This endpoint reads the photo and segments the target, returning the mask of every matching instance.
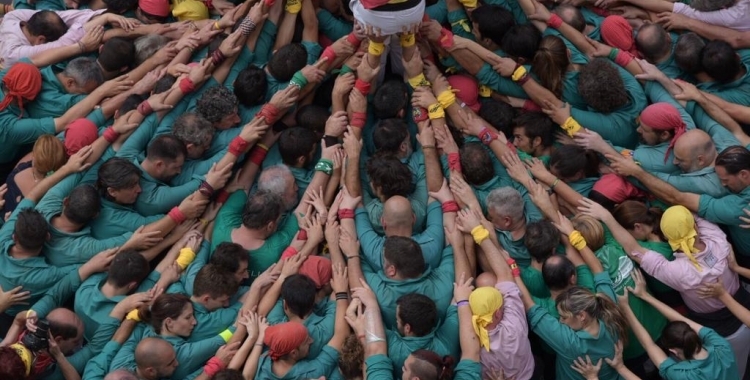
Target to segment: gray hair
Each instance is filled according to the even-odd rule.
[[[486,200],[487,208],[493,210],[496,214],[510,217],[515,222],[524,217],[524,201],[519,191],[511,187],[501,187],[493,190],[487,195]]]
[[[74,79],[77,85],[82,87],[92,81],[99,85],[101,85],[104,81],[103,73],[95,58],[85,57],[79,57],[70,61],[66,66],[62,73],[63,75]]]
[[[137,38],[134,42],[136,59],[135,66],[140,65],[162,48],[169,42],[168,38],[164,36],[156,34],[149,34]]]
[[[258,191],[265,191],[282,196],[286,191],[286,187],[288,186],[287,179],[290,178],[294,178],[290,169],[285,164],[280,164],[272,166],[265,169],[261,174],[258,181]],[[287,172],[288,176],[283,175]]]
[[[212,124],[204,118],[195,113],[185,113],[176,119],[171,130],[175,136],[185,144],[201,145],[207,141],[212,141],[215,132]]]

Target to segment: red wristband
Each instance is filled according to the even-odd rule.
[[[412,113],[413,119],[415,123],[419,123],[421,122],[429,119],[429,115],[428,110],[422,107],[418,106],[412,108]]]
[[[368,95],[371,89],[371,84],[362,80],[358,78],[355,82],[354,87],[356,89],[361,93],[366,96]]]
[[[206,364],[203,368],[204,373],[210,378],[211,378],[219,372],[225,368],[224,364],[216,357],[212,357]]]
[[[615,59],[615,63],[622,67],[624,67],[628,65],[634,58],[630,53],[620,50],[617,55]]]
[[[449,170],[459,172],[463,171],[462,170],[459,153],[449,153],[447,157],[448,164]]]
[[[366,113],[362,112],[353,112],[352,115],[352,119],[350,122],[350,126],[362,129],[365,125],[367,120],[367,116]]]
[[[226,203],[227,200],[230,194],[226,191],[227,190],[222,189],[218,191],[218,192],[215,199],[216,202],[221,204]]]
[[[541,112],[542,110],[535,102],[529,99],[528,99],[524,101],[522,108],[522,109],[526,111]]]
[[[547,21],[547,25],[552,28],[557,29],[562,25],[563,21],[560,16],[554,13],[553,12],[550,16],[549,20]]]
[[[440,46],[446,49],[448,49],[452,47],[454,42],[453,39],[453,33],[445,28],[444,27],[441,31],[439,41],[438,41]]]
[[[266,124],[271,125],[275,123],[278,119],[280,115],[280,110],[274,105],[269,103],[264,105],[261,109],[255,116],[258,117],[264,117]]]
[[[237,136],[230,143],[228,151],[235,156],[239,156],[245,153],[248,148],[250,143],[246,141],[239,136]]]
[[[148,100],[145,100],[139,104],[137,108],[137,113],[138,111],[141,115],[146,116],[150,115],[153,111],[153,110]]]
[[[335,52],[332,47],[333,46],[329,46],[325,48],[320,57],[320,59],[326,59],[328,64],[330,65],[334,63],[334,62],[337,58],[337,56]]]
[[[298,252],[294,247],[288,246],[283,252],[281,258],[284,259],[291,257],[292,257],[298,254]]]
[[[491,130],[486,127],[484,127],[477,136],[484,145],[490,145],[494,140],[498,138],[498,134]]]
[[[249,160],[253,163],[260,167],[268,152],[267,150],[257,145],[250,151],[249,158]]]
[[[275,0],[264,0],[264,5],[265,3],[266,7],[271,8],[275,4]]]
[[[177,224],[180,224],[186,220],[186,217],[178,207],[173,207],[169,212],[167,215]]]
[[[354,210],[352,209],[339,209],[338,212],[338,218],[341,219],[353,219],[354,217]]]
[[[195,85],[191,79],[189,78],[184,78],[180,81],[179,86],[180,90],[184,93],[182,94],[187,94],[192,93],[195,89]]]
[[[358,38],[354,32],[351,32],[348,36],[347,34],[346,41],[348,42],[358,48],[361,43],[361,40]]]
[[[460,210],[460,206],[459,208],[457,201],[447,201],[441,205],[443,213],[446,214],[444,213],[456,212]]]
[[[306,240],[308,239],[308,235],[306,230],[302,229],[301,228],[298,232],[297,237],[298,240]]]
[[[103,136],[106,141],[110,143],[110,144],[115,142],[118,138],[121,135],[115,131],[111,125],[110,127],[106,128],[102,136]]]

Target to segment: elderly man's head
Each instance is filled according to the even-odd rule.
[[[266,191],[277,195],[282,198],[285,210],[290,210],[296,206],[298,202],[298,187],[290,169],[284,165],[274,165],[264,170],[261,174],[258,183],[258,190]]]

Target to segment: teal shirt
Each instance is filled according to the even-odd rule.
[[[338,18],[334,16],[328,11],[322,8],[317,10],[318,24],[318,28],[321,33],[333,41],[335,41],[349,34],[353,29],[353,25],[352,23]]]
[[[55,117],[60,117],[68,110],[87,96],[86,94],[74,94],[68,93],[59,80],[56,75],[63,70],[57,70],[53,64],[41,69],[42,81],[42,85],[41,90],[33,101],[24,106],[24,114],[28,113],[28,117],[34,118]]]
[[[326,302],[323,311],[322,315],[312,311],[302,322],[313,341],[309,349],[309,354],[304,358],[307,360],[312,360],[317,358],[334,335],[336,307],[336,302]],[[289,320],[284,311],[282,300],[278,300],[274,307],[267,316],[268,323],[272,325],[288,322]]]
[[[121,205],[106,199],[102,199],[100,212],[97,218],[90,223],[92,234],[96,239],[105,239],[120,236],[128,232],[132,232],[141,227],[160,220],[164,215],[143,216],[134,210],[133,206]]]
[[[381,354],[377,354],[369,357],[365,359],[366,377],[369,380],[394,380],[393,368],[393,364],[391,360],[388,356]]]
[[[702,345],[708,352],[708,358],[700,360],[695,359],[691,360],[677,361],[671,357],[667,358],[659,367],[660,376],[667,380],[696,379],[729,380],[738,379],[739,372],[732,347],[727,340],[719,335],[713,330],[706,327],[702,327],[698,334],[702,341]]]
[[[666,155],[670,142],[664,142],[656,145],[639,144],[632,152],[633,159],[641,165],[643,169],[651,173],[679,174],[681,171],[679,167],[674,164],[674,155],[672,151],[670,151],[668,156]],[[615,147],[616,150],[622,152],[626,148]]]
[[[700,83],[696,86],[703,91],[711,93],[729,102],[743,105],[744,106],[750,106],[750,66],[746,61],[743,65],[746,73],[734,81],[724,84],[713,82]]]
[[[48,134],[56,134],[54,118],[48,117],[38,119],[26,118],[20,118],[21,112],[16,104],[11,104],[5,109],[0,112],[0,139],[0,143],[3,147],[0,151],[0,164],[10,163],[15,160],[24,146],[34,144],[41,135]],[[0,100],[5,96],[0,94]],[[22,114],[27,117],[27,111]]]
[[[440,318],[442,318],[449,305],[452,298],[452,286],[454,279],[453,248],[449,246],[443,250],[442,258],[439,266],[435,268],[427,268],[422,275],[416,278],[403,280],[396,280],[388,278],[382,271],[373,271],[366,263],[362,263],[363,275],[377,297],[380,306],[384,324],[389,329],[396,329],[396,301],[403,295],[414,293],[423,294],[435,301]]]
[[[531,257],[525,245],[525,235],[518,239],[514,239],[510,231],[507,231],[495,229],[498,240],[501,246],[508,252],[511,257],[516,260],[519,266],[524,268],[529,266],[531,262]],[[514,181],[514,188],[520,191],[524,202],[524,215],[527,225],[532,222],[541,220],[542,216],[540,212],[533,203],[528,195],[527,191]]]
[[[564,43],[568,49],[570,56],[570,62],[576,64],[587,64],[589,61],[588,57],[584,54],[572,43],[566,38],[557,30],[548,26],[541,35],[545,36],[549,36],[547,35],[555,36],[561,39]]]
[[[524,284],[527,288],[532,297],[545,298],[550,297],[549,289],[544,281],[543,276],[541,271],[531,266],[527,266],[529,267],[521,268],[521,278]]]
[[[69,298],[75,294],[76,290],[81,284],[81,280],[77,270],[70,272],[51,288],[48,290],[42,298],[30,307],[30,309],[34,310],[40,318],[44,318],[54,309],[62,306]]]
[[[270,59],[278,30],[277,26],[269,20],[264,22],[264,23],[257,41],[254,52],[255,54],[251,63],[259,67],[264,67]]]
[[[179,186],[172,186],[153,177],[146,172],[138,161],[134,160],[134,164],[139,167],[142,171],[140,179],[140,185],[142,192],[139,194],[135,204],[135,209],[141,216],[151,216],[168,213],[173,207],[177,206],[187,197],[197,190],[202,182],[202,178],[196,178],[186,184]]]
[[[719,198],[712,197],[704,194],[700,195],[698,215],[713,223],[724,224],[729,232],[737,254],[744,255],[750,255],[750,230],[744,229],[740,227],[741,222],[740,217],[745,215],[743,210],[750,202],[750,187],[747,187],[738,194],[732,194]]]
[[[226,308],[222,308],[212,311],[207,310],[202,304],[196,302],[192,302],[194,310],[194,316],[197,323],[187,341],[190,342],[199,342],[213,337],[221,333],[233,324],[237,318],[239,311],[242,306],[242,303],[234,303]]]
[[[328,377],[338,365],[339,353],[335,349],[330,346],[326,345],[315,360],[305,359],[296,362],[288,372],[283,376],[278,376],[273,373],[272,368],[272,359],[266,354],[261,356],[255,378],[257,380],[288,380],[311,379],[316,379],[322,376]]]
[[[500,94],[523,99],[528,99],[528,96],[521,86],[511,80],[513,79],[503,77],[496,72],[494,70],[488,63],[484,63],[480,70],[476,75],[476,77],[481,85],[485,85],[494,91]],[[526,65],[524,65],[528,72],[532,66]]]
[[[99,326],[93,338],[83,348],[72,355],[65,357],[68,361],[76,370],[79,374],[83,373],[88,363],[102,351],[115,333],[120,324],[119,320],[109,317],[107,321]],[[64,380],[65,378],[60,369],[56,364],[53,373],[43,378],[46,380]]]
[[[138,127],[124,142],[117,153],[117,157],[144,159],[148,144],[155,135],[159,122],[158,115],[157,113],[153,113],[146,117]],[[173,109],[168,115],[175,111]]]
[[[598,177],[587,177],[574,182],[568,182],[567,184],[574,190],[583,196],[588,197],[594,185],[599,179]]]
[[[102,351],[88,362],[83,373],[83,379],[90,380],[103,380],[105,376],[109,373],[109,365],[119,350],[121,346],[118,342],[111,341],[106,343]]]
[[[722,186],[713,166],[698,170],[694,172],[684,173],[677,175],[673,175],[661,173],[651,173],[656,177],[668,183],[681,192],[688,192],[707,195],[716,198],[720,198],[729,195],[729,191]]]

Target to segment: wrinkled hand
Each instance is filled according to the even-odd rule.
[[[94,91],[99,91],[106,98],[115,96],[129,89],[134,85],[133,81],[128,78],[127,74],[105,82]]]
[[[138,94],[144,95],[150,93],[153,89],[158,81],[166,75],[166,68],[157,70],[153,70],[149,72],[139,81],[133,86],[133,91]]]
[[[635,77],[640,80],[659,81],[659,80],[668,79],[664,73],[659,70],[656,66],[649,62],[644,59],[635,58],[636,61],[644,72],[645,73],[636,75]]]
[[[218,166],[218,163],[214,163],[209,171],[205,177],[205,181],[214,189],[222,189],[232,175],[232,163],[227,163],[221,167]],[[198,217],[199,215],[195,216]]]
[[[279,91],[274,94],[270,100],[269,103],[275,106],[280,110],[286,110],[290,108],[295,104],[298,99],[300,90],[297,86],[288,86],[283,90]]]
[[[356,79],[353,73],[348,73],[344,75],[340,75],[335,79],[333,91],[333,97],[336,98],[345,100],[348,99],[348,95],[354,87]]]
[[[432,105],[438,103],[437,99],[429,87],[418,87],[413,93],[411,102],[412,106],[419,107],[427,109]]]
[[[217,351],[215,357],[218,358],[226,367],[230,363],[232,359],[237,353],[242,342],[238,341],[232,343],[221,346]]]
[[[622,176],[633,176],[639,173],[643,170],[632,158],[627,158],[620,155],[616,155],[606,154],[605,156],[610,162],[610,167],[618,174]]]
[[[457,213],[456,220],[456,224],[459,229],[460,230],[465,233],[470,233],[475,228],[481,225],[481,221],[482,217],[478,215],[478,211],[470,209],[462,209]]]
[[[337,111],[330,116],[327,120],[325,126],[325,135],[330,136],[342,136],[347,129],[348,123],[348,117],[346,111]]]
[[[608,149],[609,146],[599,134],[593,131],[585,129],[578,132],[574,135],[573,139],[577,145],[585,149],[593,150],[601,153]]]
[[[98,253],[90,259],[87,263],[90,266],[94,273],[98,273],[106,271],[109,267],[116,255],[119,251],[119,248],[111,248]]]
[[[196,219],[203,213],[208,203],[210,201],[202,196],[197,196],[195,192],[182,201],[178,207],[179,209],[187,219]]]
[[[526,184],[531,178],[526,167],[515,152],[510,153],[505,153],[501,158],[501,162],[506,168],[511,178],[517,182],[522,184]]]
[[[699,101],[705,98],[705,96],[694,84],[678,79],[674,79],[673,81],[676,85],[682,89],[682,93],[674,95],[675,100],[692,101]]]
[[[85,52],[91,52],[96,51],[99,47],[102,41],[104,34],[104,30],[103,26],[98,25],[93,27],[86,31],[84,35],[80,41],[83,44]]]
[[[2,287],[0,287],[0,311],[4,311],[11,307],[15,305],[28,305],[27,300],[31,297],[31,293],[28,291],[23,291],[22,286],[18,286],[8,291],[3,291]]]
[[[140,226],[132,235],[128,241],[123,245],[122,249],[126,249],[145,250],[150,248],[154,246],[163,240],[163,238],[159,236],[160,231],[155,231],[145,232],[145,226]]]
[[[727,292],[722,283],[717,279],[717,281],[703,284],[701,288],[697,290],[699,296],[704,299],[709,298],[718,298]]]
[[[551,101],[545,100],[542,106],[542,110],[545,114],[549,116],[551,120],[560,125],[564,124],[567,119],[571,116],[571,109],[570,105],[566,102],[560,107],[554,105]]]
[[[64,168],[72,173],[75,173],[84,171],[91,167],[91,163],[86,163],[86,161],[93,152],[93,147],[89,145],[82,148],[72,156],[68,160],[65,164]]]
[[[691,19],[686,16],[679,14],[671,12],[662,12],[657,15],[657,22],[663,25],[668,31],[679,30],[688,30]]]
[[[474,289],[473,282],[473,277],[466,278],[468,274],[462,273],[459,278],[458,282],[454,282],[453,287],[453,299],[456,301],[468,300],[471,294]]]

